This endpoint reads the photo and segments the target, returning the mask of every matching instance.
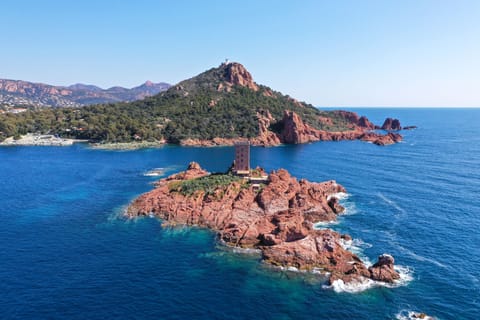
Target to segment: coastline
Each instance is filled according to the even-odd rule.
[[[90,148],[100,150],[117,150],[122,151],[135,150],[149,148],[159,148],[165,146],[166,144],[165,142],[159,141],[150,142],[146,141],[142,141],[138,142],[134,142],[114,143],[90,143],[89,146]]]
[[[76,143],[87,143],[88,140],[77,139],[73,139],[61,138],[57,136],[48,134],[33,134],[29,133],[21,136],[20,139],[14,139],[14,137],[10,137],[5,139],[4,141],[0,142],[0,146],[70,146]]]

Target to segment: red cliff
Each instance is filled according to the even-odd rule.
[[[393,131],[397,131],[402,130],[402,127],[399,120],[397,119],[390,118],[386,118],[381,128],[382,130]]]
[[[254,91],[258,91],[258,85],[254,81],[252,76],[248,70],[241,64],[232,62],[232,63],[226,63],[225,76],[228,85],[237,85],[241,86],[246,87]]]
[[[403,138],[400,134],[394,133],[380,134],[370,130],[377,128],[365,117],[359,117],[356,113],[341,111],[337,112],[353,123],[351,130],[343,131],[329,131],[316,129],[304,122],[299,115],[292,111],[285,110],[283,117],[280,121],[280,132],[274,132],[270,130],[270,125],[276,121],[268,111],[257,113],[259,133],[257,137],[249,139],[250,143],[255,146],[276,146],[280,144],[299,144],[322,141],[360,140],[383,146],[401,142]],[[210,140],[192,139],[185,139],[181,141],[181,145],[188,146],[208,146],[231,145],[238,141],[246,141],[246,138],[215,138]],[[318,120],[325,122],[325,119]]]
[[[371,142],[377,145],[388,145],[402,141],[402,136],[394,133],[382,134],[369,131],[375,127],[366,117],[360,117],[355,113],[342,111],[336,112],[355,124],[351,131],[341,131],[335,132],[316,129],[304,123],[302,119],[294,112],[289,111],[285,111],[283,119],[283,130],[280,136],[281,143],[297,144],[318,141],[360,140],[364,141]]]

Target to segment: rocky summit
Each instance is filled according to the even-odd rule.
[[[133,201],[126,212],[130,218],[151,214],[164,220],[164,225],[195,225],[209,228],[217,232],[219,239],[229,246],[259,249],[262,253],[262,260],[272,265],[287,268],[293,267],[299,270],[313,271],[317,270],[329,274],[329,283],[340,280],[346,283],[363,281],[369,279],[391,283],[400,277],[393,267],[394,259],[389,255],[381,255],[378,262],[369,268],[365,264],[357,255],[345,249],[344,243],[351,240],[350,235],[342,235],[329,229],[319,230],[314,229],[314,223],[334,221],[344,210],[335,195],[340,192],[345,192],[344,188],[333,180],[320,183],[298,180],[282,168],[267,175],[261,168],[252,170],[249,177],[237,177],[231,173],[221,174],[211,174],[201,168],[199,164],[191,162],[186,171],[172,175],[157,182],[156,188]]]

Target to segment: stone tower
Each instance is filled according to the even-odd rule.
[[[249,174],[250,166],[250,144],[247,140],[246,142],[239,142],[235,143],[235,159],[234,170],[236,174]]]

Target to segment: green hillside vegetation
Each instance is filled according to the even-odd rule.
[[[213,195],[217,189],[224,189],[233,182],[237,182],[249,184],[243,180],[243,178],[236,176],[230,173],[215,173],[203,177],[187,180],[182,181],[178,181],[170,183],[169,188],[170,192],[178,192],[186,196],[190,196],[194,194],[198,191],[202,191],[205,192],[205,195]]]
[[[79,108],[48,108],[40,110],[32,110],[19,114],[0,114],[0,139],[31,133],[44,133],[55,134],[67,138],[87,139],[93,142],[128,142],[136,140],[152,141],[164,139],[171,143],[177,143],[185,138],[212,139],[216,137],[228,138],[245,137],[250,138],[258,135],[258,121],[256,112],[268,110],[277,121],[282,119],[284,110],[293,110],[306,122],[316,128],[333,131],[349,130],[349,122],[332,112],[321,111],[308,104],[300,103],[265,86],[259,86],[259,90],[255,91],[239,85],[232,86],[230,92],[218,89],[220,85],[225,83],[225,65],[207,71],[193,78],[183,81],[166,91],[143,100],[127,103],[101,104]],[[318,120],[319,116],[332,118],[333,125],[327,126]],[[273,124],[271,129],[274,130],[280,126]]]

